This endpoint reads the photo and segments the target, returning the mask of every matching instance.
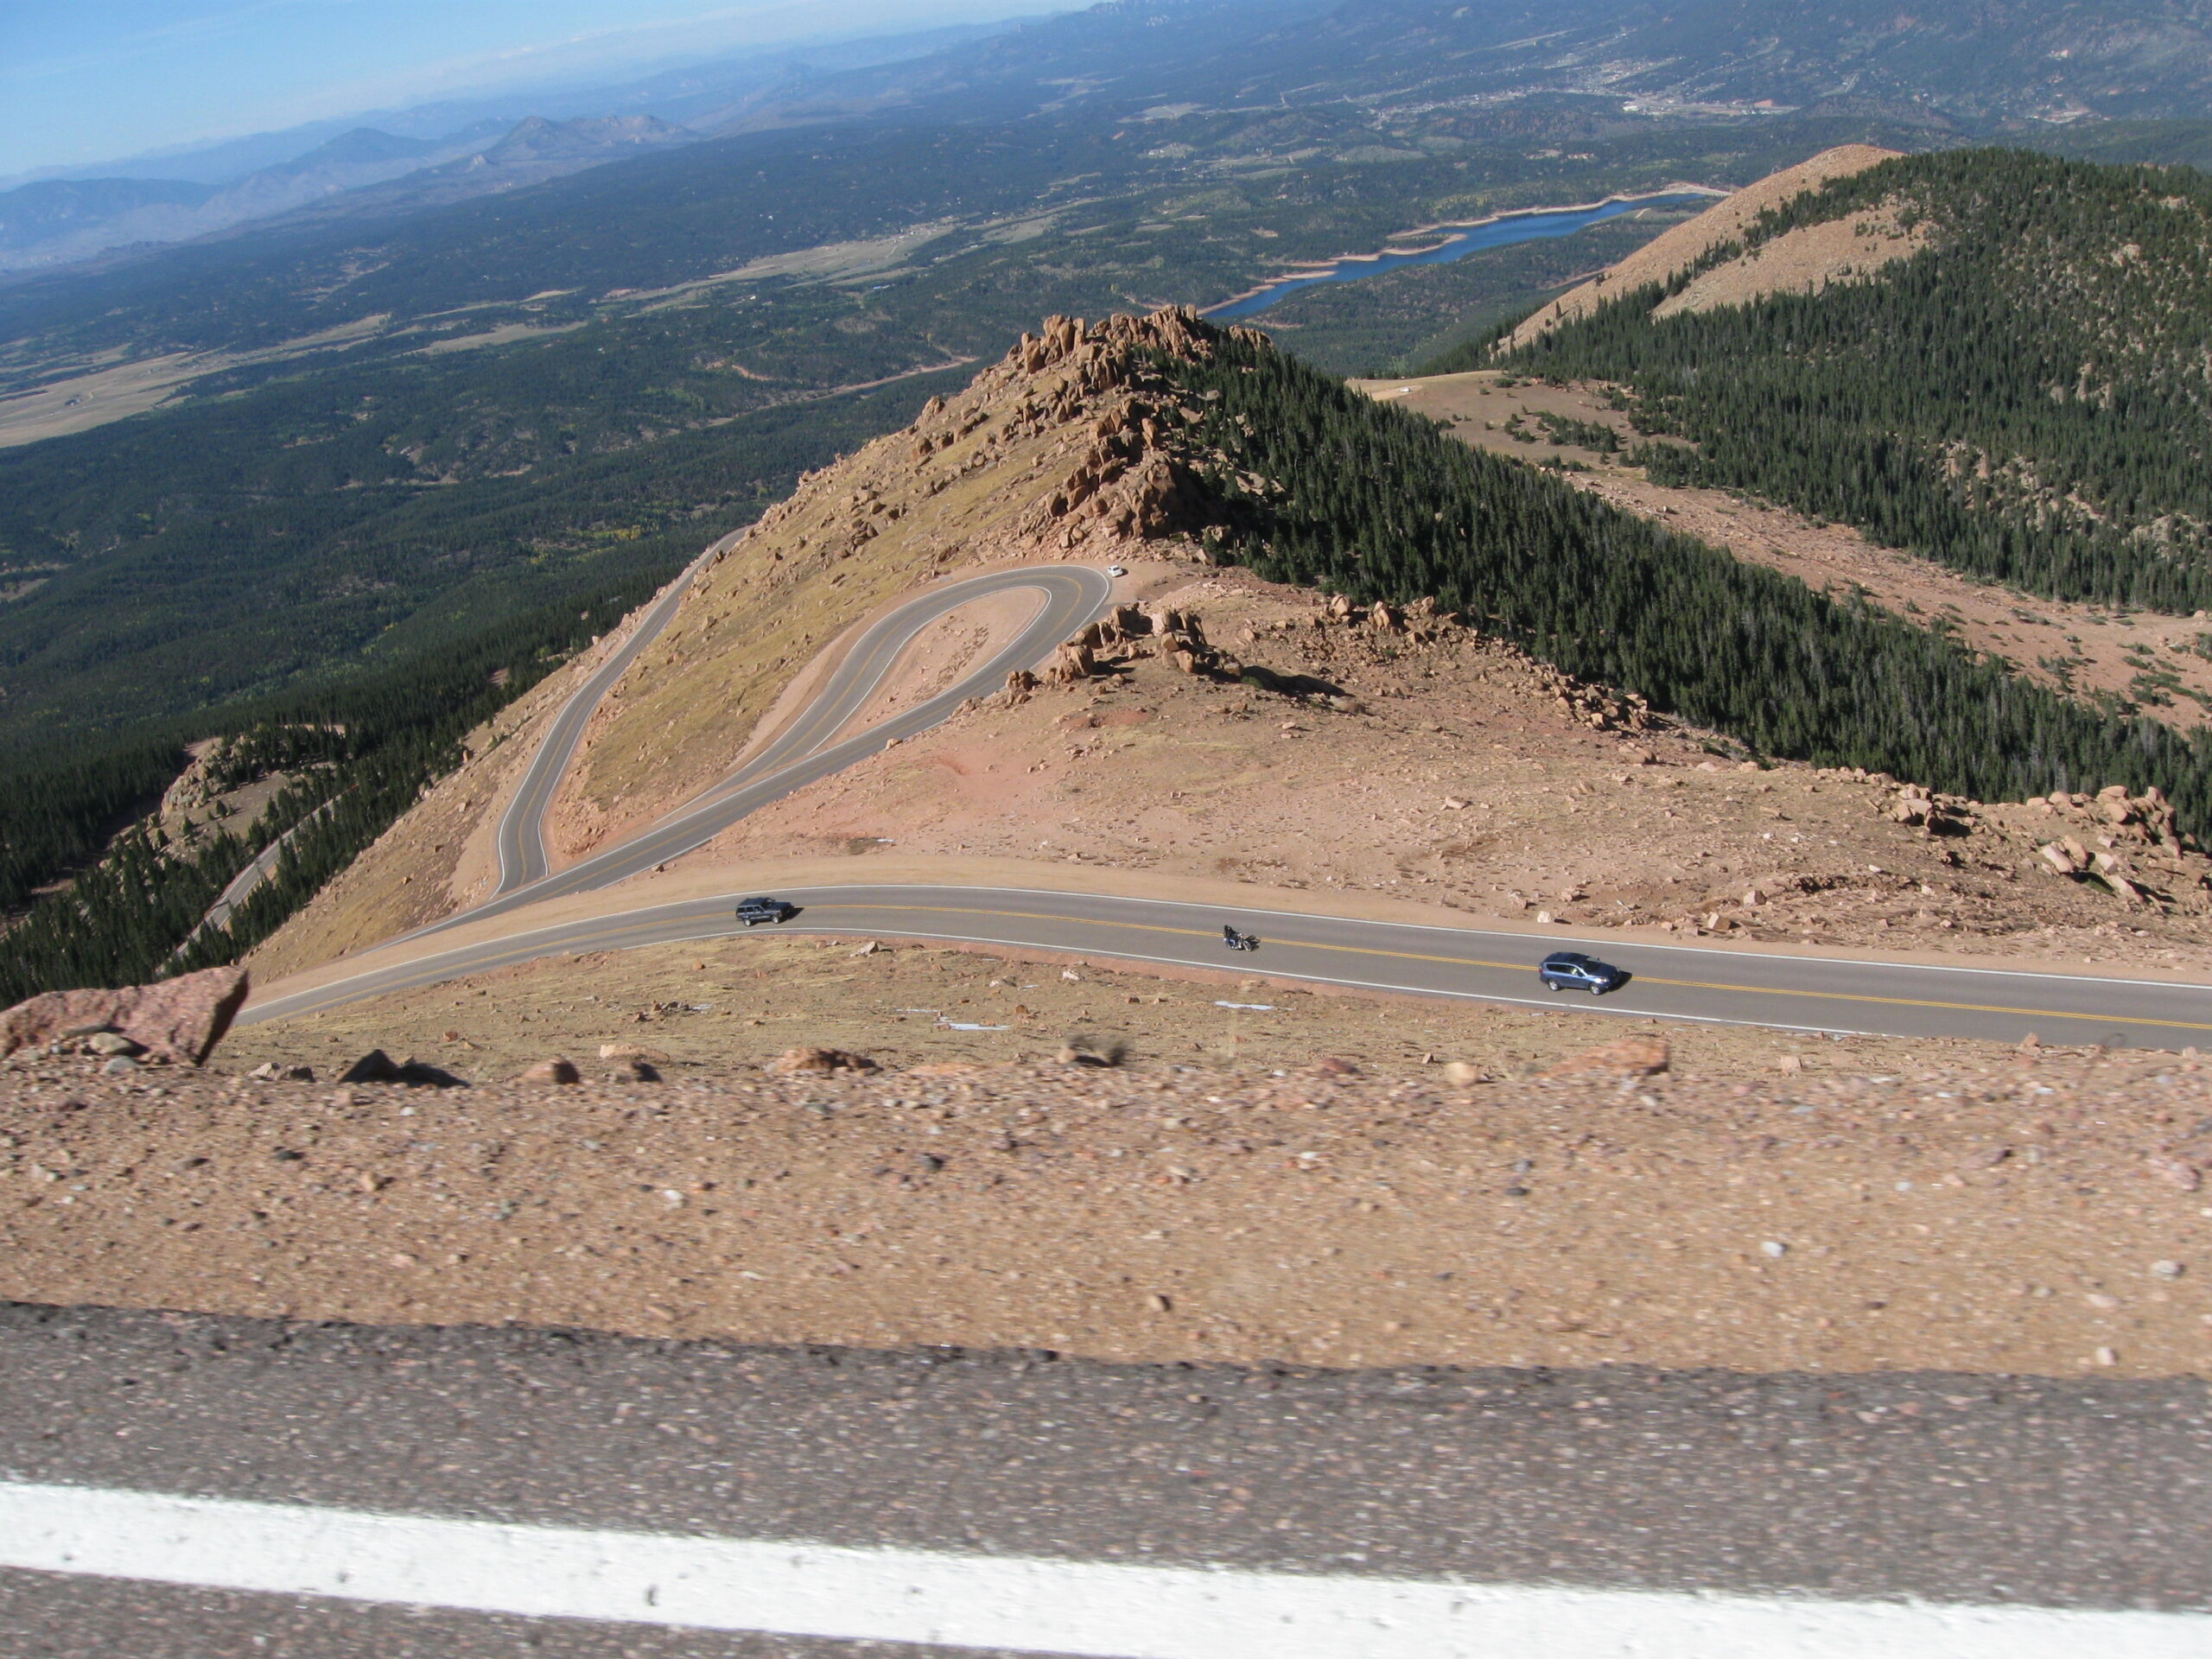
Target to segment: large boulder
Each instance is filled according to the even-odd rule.
[[[180,1064],[201,1065],[226,1032],[248,995],[248,976],[242,968],[226,965],[150,985],[113,989],[82,989],[47,993],[32,998],[0,1014],[0,1055],[103,1031],[116,1031],[139,1045],[153,1058]]]

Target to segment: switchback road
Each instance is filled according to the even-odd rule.
[[[591,716],[607,694],[672,620],[696,576],[716,555],[742,538],[741,531],[711,546],[658,595],[629,636],[563,705],[535,754],[499,822],[497,842],[501,872],[497,893],[507,893],[542,879],[550,870],[543,834],[544,815],[572,760]]]
[[[804,710],[737,771],[646,830],[566,870],[549,875],[543,817],[594,710],[621,675],[674,618],[689,579],[671,585],[624,646],[567,700],[531,762],[499,827],[502,884],[494,899],[425,931],[439,931],[551,898],[613,884],[696,849],[759,808],[844,768],[865,755],[938,724],[965,700],[997,690],[1011,671],[1034,665],[1108,607],[1112,585],[1101,571],[1080,565],[1003,569],[931,587],[880,617],[851,645]],[[842,741],[831,741],[862,711],[918,633],[951,611],[1001,594],[1036,591],[1039,609],[1016,637],[947,690]]]
[[[1510,1004],[1584,1008],[1619,1015],[1828,1032],[1980,1038],[2016,1043],[2031,1033],[2046,1043],[2155,1047],[2212,1046],[2212,987],[2024,971],[1787,956],[1554,934],[1538,936],[1068,892],[982,887],[837,886],[781,891],[804,910],[785,930],[1009,946],[1123,961],[1249,971],[1280,979]],[[243,1017],[249,1023],[302,1014],[543,957],[738,935],[734,893],[534,926],[518,915],[517,931],[437,950],[430,939],[345,979],[256,1002]],[[1542,990],[1533,968],[1547,949],[1583,947],[1630,970],[1630,982],[1605,998]],[[1221,939],[1224,923],[1261,935],[1255,954],[1230,953]]]
[[[1534,982],[1534,964],[1546,950],[1577,945],[1629,969],[1630,983],[1599,1001],[1568,993],[1567,1002],[1611,1014],[1834,1032],[2178,1048],[2212,1045],[2212,987],[2002,969],[1800,957],[1554,933],[1544,936],[1333,917],[1270,908],[1218,909],[1173,900],[1055,890],[842,885],[783,893],[805,907],[794,930],[902,937],[1096,956],[1132,963],[1247,969],[1287,980],[1501,1003],[1559,1005]],[[494,899],[371,954],[346,978],[259,1000],[245,1014],[249,1023],[301,1014],[548,957],[720,937],[742,931],[732,912],[739,893],[617,909],[556,923],[532,922],[531,906],[609,887],[691,852],[752,812],[943,721],[964,700],[995,690],[1011,670],[1034,664],[1111,603],[1112,584],[1100,570],[1073,565],[1008,569],[932,586],[886,612],[858,633],[797,715],[728,777],[639,834],[556,874],[547,874],[543,817],[594,708],[677,611],[687,582],[671,584],[623,645],[561,708],[499,825],[503,887]],[[1015,638],[947,690],[860,733],[845,735],[921,631],[957,607],[1006,593],[1037,593],[1039,609]],[[1264,936],[1258,955],[1230,954],[1221,943],[1224,922]],[[439,949],[440,938],[465,928],[475,937]],[[480,924],[512,916],[513,925],[487,932]]]
[[[2162,1659],[2212,1651],[2212,1421],[2202,1383],[1929,1374],[1863,1376],[1706,1373],[1109,1366],[1042,1355],[784,1349],[513,1329],[386,1329],[0,1305],[0,1648],[16,1659],[190,1659],[266,1651],[295,1659],[490,1659],[493,1655],[817,1659],[946,1649],[1157,1659],[1465,1659],[1550,1652],[1592,1659],[2073,1659],[2083,1650]]]

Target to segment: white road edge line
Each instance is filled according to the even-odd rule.
[[[509,1615],[1132,1659],[1484,1659],[1543,1652],[1640,1659],[2074,1659],[2092,1645],[2139,1659],[2200,1659],[2212,1643],[2212,1615],[2002,1605],[1827,1600],[1166,1567],[520,1525],[52,1484],[0,1484],[0,1567],[264,1593],[311,1596]]]

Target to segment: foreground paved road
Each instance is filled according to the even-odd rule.
[[[2097,1640],[2132,1659],[2212,1650],[2212,1418],[2202,1384],[1916,1376],[1878,1378],[1708,1374],[1107,1367],[1033,1355],[904,1354],[744,1348],[531,1331],[369,1329],[0,1306],[0,1562],[38,1559],[41,1532],[20,1518],[52,1488],[245,1500],[258,1505],[206,1560],[205,1583],[285,1570],[286,1552],[346,1560],[356,1576],[327,1598],[130,1581],[132,1564],[93,1554],[173,1547],[191,1517],[143,1539],[117,1525],[60,1572],[0,1570],[0,1649],[19,1659],[110,1652],[144,1659],[238,1654],[422,1656],[904,1654],[967,1615],[957,1605],[918,1615],[929,1572],[1030,1562],[995,1608],[1061,1632],[1054,1642],[969,1643],[994,1650],[1192,1653],[1173,1634],[1122,1646],[1071,1639],[1071,1624],[1142,1619],[1127,1601],[1080,1605],[1056,1586],[1092,1568],[1207,1569],[1223,1627],[1192,1659],[1538,1651],[1485,1638],[1408,1649],[1419,1610],[1317,1649],[1300,1599],[1350,1609],[1392,1592],[1459,1585],[1496,1635],[1536,1605],[1557,1653],[2059,1656],[2061,1641]],[[702,1587],[665,1577],[618,1623],[462,1611],[360,1605],[385,1582],[371,1536],[325,1524],[246,1549],[270,1515],[296,1520],[298,1508],[524,1526],[529,1540],[604,1529],[653,1542],[811,1541],[899,1566],[887,1613],[861,1588],[798,1611],[771,1581],[807,1551],[759,1552],[752,1586],[707,1585],[767,1630],[870,1628],[871,1643],[654,1628]],[[496,1563],[472,1581],[478,1607],[580,1584],[502,1582]],[[435,1584],[454,1563],[419,1554],[406,1570]],[[1238,1598],[1255,1582],[1268,1589],[1255,1614]],[[2051,1617],[2133,1610],[2117,1621]]]
[[[785,890],[804,912],[785,929],[1023,946],[1133,962],[1236,969],[1313,982],[1548,1007],[1569,1006],[1620,1015],[1912,1036],[1962,1036],[2015,1042],[2031,1032],[2048,1043],[2180,1048],[2212,1043],[2212,987],[1736,952],[1560,935],[1542,938],[1254,910],[1233,911],[1108,895],[969,887],[851,887]],[[534,929],[518,914],[514,934],[370,969],[355,977],[255,1004],[243,1016],[248,1023],[302,1014],[537,958],[735,934],[734,893]],[[1569,944],[1599,952],[1635,976],[1626,987],[1601,1000],[1542,992],[1532,969],[1544,950]],[[1259,932],[1263,943],[1255,956],[1230,954],[1220,939],[1224,921]]]
[[[550,898],[610,885],[694,849],[759,808],[842,769],[890,741],[914,735],[945,720],[964,700],[998,690],[1011,671],[1033,665],[1105,610],[1111,600],[1112,584],[1100,570],[1070,564],[1006,569],[931,587],[880,618],[855,642],[809,705],[772,741],[736,772],[640,835],[550,877],[543,838],[543,817],[594,709],[633,660],[671,621],[690,582],[687,575],[658,600],[629,641],[563,706],[499,825],[502,882],[495,899],[424,931],[432,932]],[[917,634],[954,608],[1001,594],[1034,591],[1039,611],[1016,638],[949,689],[904,713],[837,743],[830,741],[861,712]]]

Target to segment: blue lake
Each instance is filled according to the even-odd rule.
[[[1700,192],[1681,192],[1635,198],[1616,198],[1596,205],[1554,209],[1538,209],[1499,216],[1471,226],[1446,226],[1421,234],[1441,237],[1438,245],[1416,251],[1343,259],[1325,268],[1314,268],[1268,284],[1254,293],[1205,312],[1211,319],[1230,320],[1254,315],[1306,289],[1324,284],[1357,281],[1411,265],[1446,264],[1486,249],[1569,236],[1586,226],[1646,208],[1706,207],[1721,197]]]

